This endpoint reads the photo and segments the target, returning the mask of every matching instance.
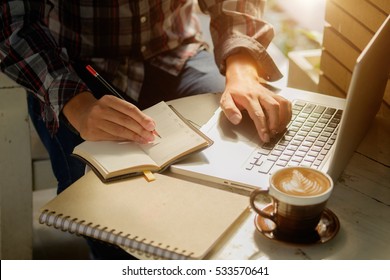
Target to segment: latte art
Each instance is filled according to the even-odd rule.
[[[281,191],[288,194],[300,196],[312,196],[320,194],[324,192],[329,188],[329,184],[325,178],[315,173],[310,173],[306,172],[297,169],[293,169],[289,171],[291,172],[281,174],[274,182],[276,183],[276,187]]]

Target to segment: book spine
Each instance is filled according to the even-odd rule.
[[[192,252],[181,251],[177,248],[171,248],[169,245],[164,248],[161,243],[156,243],[153,241],[148,242],[140,237],[136,236],[133,237],[129,234],[125,234],[122,232],[115,233],[115,229],[110,229],[81,220],[46,210],[44,210],[39,217],[39,224],[45,224],[48,226],[52,226],[57,229],[73,234],[91,237],[95,239],[122,247],[129,248],[129,252],[138,252],[140,255],[144,253],[147,258],[152,257],[156,258],[180,260],[191,259]]]

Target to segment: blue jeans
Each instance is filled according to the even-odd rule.
[[[205,51],[201,51],[187,62],[184,69],[179,76],[174,76],[159,69],[145,62],[145,78],[139,101],[135,104],[141,109],[146,108],[163,100],[167,101],[176,98],[210,92],[222,92],[224,89],[225,79],[219,72],[214,62],[213,55]],[[46,128],[45,124],[40,115],[40,102],[30,93],[28,97],[29,114],[42,142],[46,148],[49,154],[53,171],[58,182],[57,193],[59,194],[79,178],[84,175],[85,165],[80,161],[71,155],[73,148],[82,142],[83,140],[79,135],[75,133],[61,120],[58,132],[53,137]],[[99,241],[95,241],[87,238],[94,258],[99,259],[131,259],[132,256],[117,248]],[[97,97],[103,94],[99,86],[89,73],[87,73],[81,65],[76,64],[75,69]]]

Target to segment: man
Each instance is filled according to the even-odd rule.
[[[83,175],[85,165],[70,156],[74,147],[85,140],[128,140],[142,143],[153,140],[154,121],[140,111],[158,102],[184,96],[218,91],[223,92],[220,103],[227,118],[234,124],[239,124],[242,118],[241,110],[247,110],[255,125],[261,140],[267,142],[287,125],[291,117],[291,104],[285,99],[269,91],[261,85],[260,80],[273,81],[282,76],[265,50],[273,36],[273,29],[261,19],[264,1],[258,0],[225,1],[219,0],[199,0],[200,9],[211,16],[210,26],[214,47],[214,57],[206,50],[207,46],[202,40],[198,21],[194,13],[194,0],[130,1],[94,1],[36,0],[32,1],[1,1],[0,36],[0,64],[1,70],[27,89],[30,116],[42,140],[49,152],[54,172],[58,180],[58,193]],[[125,94],[126,100],[120,99],[103,90],[85,70],[86,64],[91,64],[117,88]],[[105,258],[109,256],[95,251],[95,256]]]

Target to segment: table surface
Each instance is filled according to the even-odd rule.
[[[340,229],[337,235],[332,239],[323,244],[303,245],[288,244],[267,238],[257,231],[254,224],[255,214],[251,209],[234,227],[208,255],[207,259],[314,259],[390,259],[390,123],[387,110],[379,113],[372,127],[351,159],[345,170],[336,183],[334,191],[327,206],[338,218],[340,222]],[[170,103],[187,118],[200,125],[204,124],[211,116],[218,105],[219,97],[213,93],[171,101]]]

